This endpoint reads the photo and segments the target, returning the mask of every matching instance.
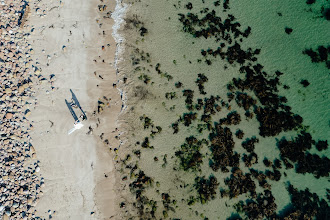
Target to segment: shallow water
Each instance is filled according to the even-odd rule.
[[[124,89],[128,96],[127,102],[128,108],[124,118],[129,126],[129,131],[126,136],[127,143],[122,151],[127,153],[122,158],[124,170],[123,176],[130,176],[127,181],[134,184],[140,170],[153,180],[151,184],[144,183],[139,190],[142,196],[136,201],[126,200],[128,204],[139,206],[140,214],[145,217],[180,219],[228,219],[231,215],[244,217],[248,214],[238,210],[235,204],[252,198],[249,193],[243,193],[234,198],[222,197],[220,191],[229,189],[224,180],[232,175],[235,166],[228,166],[229,172],[211,170],[210,163],[212,156],[211,146],[213,129],[199,132],[199,126],[207,126],[201,119],[204,109],[188,108],[183,95],[184,90],[194,90],[193,103],[197,105],[197,99],[221,96],[217,102],[221,109],[212,114],[211,125],[226,117],[229,112],[236,111],[242,119],[239,124],[223,125],[231,130],[234,143],[233,151],[240,154],[239,167],[243,173],[249,173],[251,168],[263,172],[267,169],[262,161],[265,157],[272,161],[281,159],[278,143],[284,136],[289,140],[296,137],[303,130],[310,133],[315,141],[322,140],[329,140],[329,89],[330,80],[328,70],[325,63],[312,63],[310,57],[302,53],[305,49],[316,48],[320,45],[328,46],[329,33],[326,29],[328,22],[320,12],[321,5],[326,5],[326,1],[319,1],[311,6],[299,1],[253,3],[249,1],[230,1],[228,10],[223,11],[222,0],[220,6],[215,6],[214,2],[192,1],[193,8],[189,10],[187,6],[188,1],[157,1],[145,0],[131,5],[127,14],[124,30],[126,50],[123,56],[127,61],[122,63],[122,73],[129,79]],[[234,22],[240,22],[239,30],[243,32],[250,25],[251,34],[241,42],[236,39],[222,48],[230,47],[237,40],[243,50],[260,48],[256,63],[263,65],[268,78],[275,77],[276,70],[285,73],[279,77],[278,95],[287,97],[287,105],[291,107],[294,114],[300,115],[303,119],[303,128],[290,129],[275,135],[263,137],[259,134],[259,123],[255,116],[251,119],[244,116],[244,109],[238,106],[235,100],[229,101],[227,85],[235,78],[244,78],[244,74],[240,73],[240,63],[229,64],[227,59],[210,56],[202,57],[201,51],[211,49],[215,50],[221,42],[217,42],[213,36],[197,38],[182,30],[184,26],[179,20],[179,14],[198,13],[201,17],[200,11],[206,8],[213,10],[224,19],[230,14],[236,16]],[[281,177],[279,181],[268,180],[277,206],[275,213],[285,214],[284,208],[291,204],[290,196],[287,189],[289,182],[300,191],[308,188],[322,199],[326,199],[328,180],[326,176],[315,178],[312,173],[300,174],[293,169],[286,169],[282,160]],[[202,163],[195,169],[184,171],[177,153],[190,135],[199,140],[206,140],[199,151],[202,156]],[[195,178],[204,176],[207,180],[210,175],[216,177],[218,184],[214,192],[214,197],[203,202],[195,186]],[[247,168],[243,161],[243,155],[248,153],[241,145],[242,141],[254,136],[260,140],[255,145],[254,151],[258,156],[258,162]],[[179,131],[174,135],[172,125],[186,113],[196,113],[196,118],[187,126],[179,122]],[[201,94],[196,81],[199,73],[204,74],[208,80],[204,85],[205,94]],[[330,155],[329,150],[317,151],[314,145],[307,152],[326,157]],[[241,141],[234,135],[238,128],[244,131],[244,137]],[[264,189],[259,185],[257,180],[252,178],[256,186],[255,193],[263,193]],[[260,106],[258,98],[253,92],[248,92]],[[311,84],[305,87],[301,84],[301,80],[306,80]],[[291,35],[285,32],[286,26],[293,29]],[[151,149],[143,145],[146,136]],[[136,188],[131,187],[132,194],[136,194]],[[178,82],[184,84],[179,88],[175,87]],[[191,196],[195,199],[195,203],[191,204]],[[130,171],[137,163],[137,169]],[[210,65],[206,64],[206,59],[210,60]],[[150,204],[156,204],[154,210]],[[286,84],[290,89],[283,89]]]

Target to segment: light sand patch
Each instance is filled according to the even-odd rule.
[[[100,11],[98,7],[99,1],[86,1],[72,0],[60,2],[45,2],[31,1],[30,6],[32,13],[26,24],[34,33],[31,38],[32,46],[35,52],[34,58],[38,63],[34,64],[37,68],[47,79],[51,79],[51,85],[41,85],[37,92],[38,108],[31,110],[31,118],[34,122],[35,131],[32,135],[37,156],[40,161],[40,173],[45,179],[44,195],[37,206],[37,216],[48,217],[50,209],[54,219],[108,219],[117,215],[118,203],[116,193],[113,189],[115,178],[111,149],[115,149],[119,142],[115,137],[119,131],[115,131],[117,118],[121,105],[120,96],[113,86],[117,81],[114,64],[115,43],[111,36],[113,21],[105,16],[115,5],[103,2],[107,7]],[[73,126],[74,121],[65,103],[65,98],[70,102],[71,96],[69,89],[73,90],[89,120],[82,122],[85,126],[69,136],[68,132]],[[102,113],[98,113],[98,100],[104,103],[102,107]]]

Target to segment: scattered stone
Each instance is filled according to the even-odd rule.
[[[23,26],[28,13],[29,3],[23,0],[13,0],[9,1],[1,1],[0,10],[0,75],[2,87],[0,87],[0,115],[1,119],[0,128],[1,132],[0,145],[0,171],[1,175],[0,214],[0,218],[7,219],[36,219],[32,206],[36,204],[41,194],[39,177],[35,173],[38,169],[38,165],[35,170],[29,162],[35,157],[35,152],[31,144],[31,138],[28,132],[33,128],[27,118],[30,114],[31,103],[31,99],[34,95],[34,82],[38,82],[38,76],[42,77],[39,69],[31,65],[32,61],[30,57],[34,52],[27,40],[30,33],[25,33],[21,27]],[[37,9],[38,13],[43,13],[42,9]]]

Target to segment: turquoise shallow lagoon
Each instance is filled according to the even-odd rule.
[[[120,149],[123,181],[128,192],[123,198],[127,217],[146,219],[304,219],[325,219],[329,214],[329,116],[329,39],[329,21],[326,16],[328,1],[284,1],[176,1],[172,0],[162,1],[143,0],[139,1],[126,1],[130,6],[126,15],[126,23],[123,29],[125,40],[124,62],[121,63],[121,73],[128,81],[122,86],[127,95],[127,109],[122,119],[127,127],[126,142]]]

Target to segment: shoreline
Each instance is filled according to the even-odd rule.
[[[37,157],[41,162],[41,174],[45,179],[44,194],[37,206],[37,216],[46,217],[50,215],[56,219],[70,218],[77,219],[106,219],[118,215],[115,187],[115,176],[113,160],[113,150],[118,144],[116,138],[116,118],[119,113],[121,101],[117,89],[109,85],[116,83],[117,79],[113,63],[115,56],[115,43],[112,37],[112,28],[113,22],[108,13],[116,7],[109,1],[102,3],[106,6],[99,8],[98,1],[84,2],[58,3],[48,3],[37,6],[45,10],[45,17],[41,20],[28,18],[28,24],[36,24],[35,30],[41,29],[41,35],[43,39],[34,45],[37,56],[35,57],[40,63],[43,74],[47,77],[51,74],[55,75],[56,80],[53,84],[57,90],[45,96],[45,86],[39,87],[38,96],[39,107],[33,111],[31,117],[34,122],[35,129],[32,135],[37,153]],[[69,88],[72,88],[88,118],[83,128],[68,136],[67,132],[73,124],[73,120],[63,100],[70,99]],[[54,122],[51,127],[47,128],[48,121]],[[55,28],[41,28],[49,24]],[[56,17],[60,17],[61,23],[56,22]],[[80,11],[79,15],[74,15],[74,11]],[[38,26],[38,21],[42,27]]]
[[[310,62],[310,58],[324,62],[326,46],[311,45],[321,53],[313,56],[303,48],[317,42],[302,40],[309,28],[301,28],[303,23],[299,18],[285,28],[287,16],[300,15],[306,19],[309,12],[302,10],[305,3],[289,6],[300,10],[291,12],[285,7],[268,7],[270,13],[257,3],[206,2],[182,5],[148,0],[137,2],[130,0],[107,0],[46,2],[30,0],[23,15],[13,13],[21,0],[12,0],[15,4],[2,7],[7,11],[1,14],[14,24],[22,22],[19,29],[15,26],[6,30],[0,29],[0,71],[2,85],[0,89],[1,143],[1,185],[0,218],[9,219],[15,218],[94,219],[162,218],[204,219],[227,218],[281,218],[293,216],[318,217],[327,214],[329,192],[324,186],[329,176],[328,139],[325,135],[326,123],[314,114],[299,114],[313,108],[308,103],[317,100],[320,104],[318,112],[323,112],[322,104],[330,90],[323,88],[329,78],[325,75],[317,80],[315,76],[328,73]],[[82,128],[68,135],[75,119],[71,115],[64,100],[71,100],[71,88],[87,117]],[[270,14],[267,18],[277,25],[264,32],[255,31],[264,29],[263,23],[257,22],[249,12],[239,13],[247,3],[252,12],[257,5],[261,7],[259,14]],[[288,42],[299,42],[300,48],[286,47],[283,53],[266,40],[274,32],[282,47]],[[317,118],[323,123],[321,127],[309,126],[308,120]],[[299,69],[307,71],[302,73],[290,62],[300,63]],[[79,108],[73,108],[77,115],[81,115]],[[307,72],[314,69],[316,73],[312,76]],[[279,55],[285,62],[276,59]],[[7,23],[0,20],[0,26]],[[319,25],[323,22],[312,20]]]

